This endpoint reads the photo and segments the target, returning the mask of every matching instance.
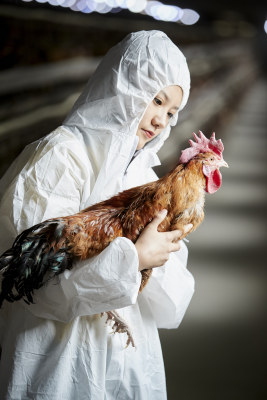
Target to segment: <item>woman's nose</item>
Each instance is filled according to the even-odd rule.
[[[153,118],[152,122],[153,126],[154,126],[161,129],[166,127],[167,123],[167,116],[166,116],[162,113],[163,114],[158,113],[160,114],[156,114]]]

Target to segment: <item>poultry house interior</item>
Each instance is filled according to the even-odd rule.
[[[263,6],[258,1],[245,5],[241,1],[221,2],[213,5],[208,1],[181,1],[180,6],[197,10],[200,16],[199,22],[189,26],[156,20],[144,15],[130,13],[125,10],[115,14],[85,14],[42,3],[5,0],[0,5],[1,54],[0,69],[0,176],[26,145],[50,132],[61,123],[92,73],[107,50],[131,31],[142,29],[159,29],[165,31],[182,49],[188,61],[192,79],[190,99],[168,141],[160,151],[161,166],[154,169],[160,177],[177,164],[177,159],[192,133],[200,130],[209,135],[214,131],[224,144],[224,156],[230,168],[223,171],[222,187],[216,195],[206,196],[205,219],[200,228],[189,236],[189,253],[188,266],[196,281],[195,294],[179,330],[160,330],[166,372],[168,400],[245,400],[266,398],[265,365],[264,349],[266,345],[266,234],[267,208],[266,204],[267,82],[266,70],[267,56]]]

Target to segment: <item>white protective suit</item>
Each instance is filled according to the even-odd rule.
[[[177,328],[181,321],[194,291],[194,279],[186,268],[187,250],[184,244],[179,252],[171,253],[169,261],[162,267],[154,269],[148,284],[142,293],[138,294],[141,277],[138,267],[138,257],[134,244],[126,238],[117,238],[99,255],[87,261],[76,263],[72,270],[68,270],[36,292],[34,305],[28,305],[22,300],[15,303],[4,303],[0,313],[0,341],[2,348],[0,371],[0,399],[93,400],[161,400],[166,399],[165,375],[160,343],[157,328]],[[120,43],[109,51],[85,88],[63,125],[44,138],[28,146],[13,164],[1,181],[0,225],[1,229],[0,254],[10,247],[19,232],[45,219],[72,214],[121,190],[157,179],[152,167],[160,163],[156,153],[169,135],[170,125],[132,159],[138,140],[136,134],[137,128],[147,106],[161,89],[170,85],[180,85],[183,90],[182,108],[186,104],[189,92],[190,79],[186,61],[183,55],[164,33],[157,31],[143,31],[129,35]],[[110,334],[111,328],[105,324],[106,317],[99,317],[100,312],[118,309],[121,316],[129,323],[137,348],[125,347],[127,334]]]

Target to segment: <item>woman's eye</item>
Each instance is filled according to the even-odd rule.
[[[159,105],[162,105],[162,101],[160,99],[156,98],[154,98],[155,103]]]
[[[168,115],[169,118],[172,118],[173,116],[173,114],[169,112]]]

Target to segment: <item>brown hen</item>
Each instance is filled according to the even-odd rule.
[[[205,192],[214,193],[221,186],[221,175],[218,168],[227,165],[222,156],[223,146],[221,140],[216,141],[214,132],[209,140],[199,131],[199,137],[194,134],[196,142],[190,141],[190,147],[183,151],[180,160],[180,164],[164,177],[154,182],[150,183],[124,191],[109,199],[94,205],[74,215],[47,220],[24,231],[17,237],[11,249],[7,250],[0,258],[0,271],[3,276],[0,298],[0,307],[4,300],[12,302],[23,298],[27,302],[33,302],[32,292],[42,286],[47,280],[71,267],[74,260],[85,260],[100,253],[117,237],[123,236],[135,243],[143,230],[161,209],[165,209],[169,212],[157,229],[162,232],[179,229],[183,231],[185,225],[190,223],[194,225],[189,233],[196,229],[204,217],[204,206]],[[113,330],[117,332],[125,332],[129,335],[127,344],[134,342],[126,323],[120,318],[115,311],[107,312],[108,320],[114,320]],[[142,278],[140,291],[144,288],[153,270],[141,270]],[[185,234],[179,238],[184,239]]]

